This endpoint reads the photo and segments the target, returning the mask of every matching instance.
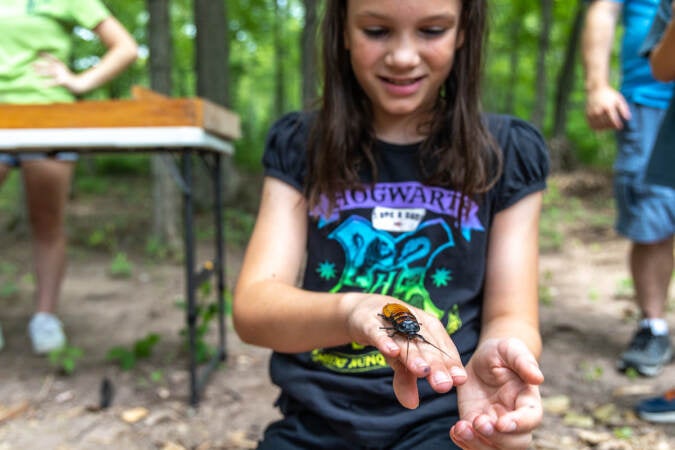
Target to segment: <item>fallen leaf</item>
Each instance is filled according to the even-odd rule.
[[[27,411],[30,405],[29,401],[23,400],[16,404],[6,407],[0,406],[0,423],[17,417]]]
[[[561,415],[565,413],[569,410],[571,403],[570,397],[566,395],[555,395],[557,396],[546,397],[542,399],[542,405],[545,412],[549,414]]]
[[[584,442],[593,446],[597,445],[603,442],[608,441],[612,439],[612,434],[605,432],[599,432],[588,430],[578,430],[577,433],[578,438]]]
[[[126,410],[121,414],[122,420],[128,423],[134,423],[146,417],[149,413],[148,409],[141,407],[138,407]]]
[[[174,442],[166,442],[161,449],[164,450],[186,450],[186,448],[181,445]]]
[[[592,428],[594,424],[594,419],[590,416],[581,414],[574,412],[568,412],[564,417],[563,421],[566,425],[581,428]]]
[[[647,384],[628,384],[630,385],[621,386],[614,389],[612,395],[615,397],[638,396],[644,396],[653,394],[655,391],[655,387]]]
[[[231,444],[238,448],[247,449],[255,449],[258,443],[255,441],[247,437],[247,433],[243,431],[236,431],[229,433],[228,437]]]

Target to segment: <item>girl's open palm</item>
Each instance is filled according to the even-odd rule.
[[[513,339],[493,339],[481,343],[466,368],[468,375],[467,382],[457,388],[460,419],[450,430],[450,436],[456,444],[467,450],[501,449],[508,450],[526,449],[531,442],[533,429],[542,421],[542,408],[538,385],[543,382],[543,376],[533,355],[521,340]]]

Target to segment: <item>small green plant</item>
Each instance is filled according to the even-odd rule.
[[[619,439],[628,439],[632,438],[634,433],[632,428],[627,426],[622,426],[624,427],[615,428],[613,432],[614,436]]]
[[[583,378],[587,381],[596,381],[600,380],[604,372],[603,368],[597,365],[593,365],[587,362],[582,362],[580,366],[582,372]]]
[[[615,298],[632,298],[634,293],[634,287],[633,282],[631,278],[622,278],[617,284],[616,289],[614,295]]]
[[[169,257],[171,253],[171,249],[159,238],[156,236],[150,236],[146,242],[145,249],[145,253],[152,258],[156,259],[163,260]]]
[[[7,281],[7,282],[0,284],[0,298],[9,298],[15,295],[19,292],[19,288],[17,284],[11,281]]]
[[[538,289],[539,299],[540,303],[545,306],[553,306],[553,294],[551,288],[548,286],[540,284]]]
[[[77,361],[83,357],[84,353],[82,349],[77,347],[67,345],[61,348],[53,350],[49,352],[48,357],[50,365],[62,373],[70,376],[76,369]]]
[[[110,349],[107,354],[107,359],[110,361],[115,362],[124,370],[130,370],[134,368],[139,360],[151,356],[153,348],[160,340],[160,336],[155,333],[150,333],[145,337],[134,342],[133,346],[130,349],[122,346],[117,346]]]
[[[209,361],[215,353],[215,347],[206,342],[205,337],[209,330],[212,322],[217,318],[218,308],[218,304],[213,302],[206,305],[197,305],[197,314],[195,328],[195,358],[198,363],[203,363]],[[225,315],[231,314],[231,304],[229,292],[226,292],[222,300]],[[188,329],[182,328],[179,333],[184,340],[186,348],[189,344]],[[176,305],[183,309],[187,308],[186,302],[180,301]],[[203,284],[200,288],[200,293],[205,288]]]
[[[116,254],[112,262],[111,263],[109,271],[112,276],[118,278],[126,278],[130,277],[133,271],[133,265],[128,259],[125,253],[120,252]]]
[[[626,377],[632,380],[638,379],[640,376],[639,372],[636,369],[632,367],[628,367],[625,372]]]
[[[591,288],[588,294],[589,301],[596,302],[600,299],[600,293],[597,288]]]

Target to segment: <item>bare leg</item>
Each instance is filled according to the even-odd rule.
[[[74,167],[73,163],[47,159],[21,163],[30,222],[33,236],[33,253],[37,284],[36,297],[36,311],[54,313],[57,307],[66,266],[66,241],[64,220],[65,216],[65,209]]]
[[[637,301],[644,318],[665,318],[665,308],[668,297],[668,290],[674,266],[673,247],[673,235],[663,240],[655,243],[645,244],[633,243],[630,254],[630,267],[634,282]]]

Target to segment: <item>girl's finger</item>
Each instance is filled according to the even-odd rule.
[[[419,405],[419,394],[417,386],[417,376],[411,372],[397,359],[393,361],[392,366],[394,370],[393,388],[396,396],[401,405],[409,409],[416,409]]]
[[[531,433],[505,433],[493,432],[488,436],[482,434],[481,430],[473,428],[467,421],[459,421],[450,429],[450,436],[454,443],[466,450],[493,450],[497,448],[504,450],[519,450],[528,448],[532,441],[532,437]]]

